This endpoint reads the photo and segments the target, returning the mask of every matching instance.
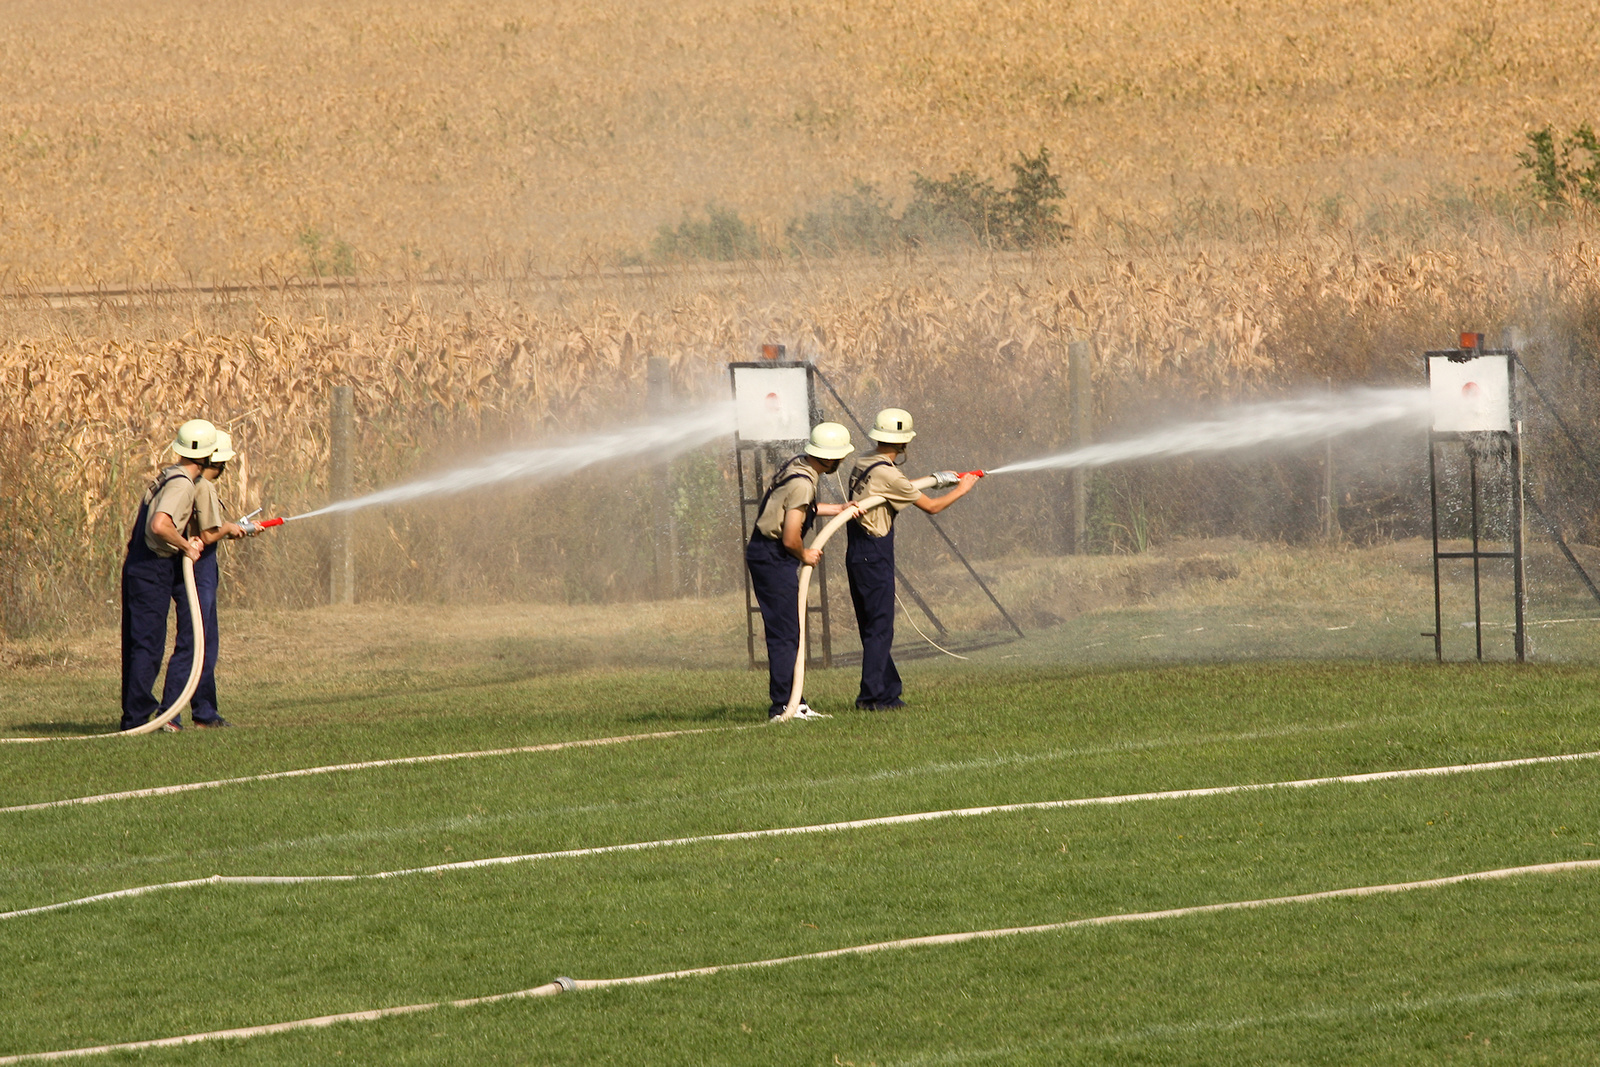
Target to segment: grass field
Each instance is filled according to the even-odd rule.
[[[327,610],[234,625],[237,670],[223,680],[236,731],[0,747],[0,807],[348,762],[675,731],[704,731],[609,745],[347,771],[0,815],[0,912],[209,875],[351,875],[486,858],[960,808],[1256,783],[1600,750],[1595,668],[1285,663],[1124,668],[1050,665],[1052,643],[1078,640],[1070,624],[955,661],[907,663],[909,712],[875,716],[845,711],[855,681],[848,669],[821,673],[810,692],[835,718],[779,728],[757,725],[759,677],[726,666],[684,670],[684,661],[737,662],[714,604],[699,618],[685,602],[681,643],[651,635],[671,607],[644,608],[632,633],[597,609],[535,647],[506,620],[442,616],[426,647],[398,621]],[[1600,858],[1600,759],[1453,775],[1010,813],[587,856],[343,883],[174,889],[0,921],[0,1055],[136,1040],[527,989],[562,975],[607,979],[893,940],[1419,880],[1522,865]],[[1571,871],[1368,898],[1316,902],[847,957],[134,1054],[139,1062],[1245,1063],[1597,1063],[1594,871]],[[110,723],[115,664],[66,649],[67,666],[16,665],[0,678],[4,732],[84,731]]]

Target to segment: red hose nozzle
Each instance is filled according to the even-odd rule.
[[[283,524],[285,520],[282,516],[264,520],[257,524],[262,528],[268,528],[278,526]]]
[[[958,478],[970,475],[974,475],[980,478],[984,477],[986,475],[986,471],[982,470],[973,470],[975,471],[963,472],[959,472],[957,475]]]

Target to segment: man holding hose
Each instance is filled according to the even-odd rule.
[[[865,711],[904,708],[901,679],[891,657],[896,595],[893,522],[900,510],[913,505],[931,515],[938,514],[972,489],[980,476],[977,472],[961,475],[952,491],[932,500],[915,487],[902,469],[908,443],[915,437],[911,415],[903,409],[890,408],[880,411],[868,436],[879,443],[874,452],[856,457],[848,479],[848,499],[856,502],[875,495],[886,501],[848,522],[846,568],[863,651],[861,684],[855,706]]]
[[[195,483],[193,510],[185,533],[200,540],[203,547],[194,569],[197,598],[200,604],[204,639],[202,673],[191,700],[191,725],[202,729],[228,727],[232,725],[218,713],[215,678],[219,639],[216,605],[219,576],[216,544],[223,539],[238,539],[248,535],[243,527],[226,519],[226,510],[215,487],[229,460],[236,457],[229,432],[217,430],[216,446]],[[174,568],[172,594],[177,614],[177,634],[164,685],[163,706],[168,708],[181,694],[193,663],[192,623],[181,568]]]
[[[790,697],[799,645],[798,577],[801,564],[816,566],[822,552],[804,547],[804,539],[817,515],[837,516],[846,505],[817,503],[819,474],[833,472],[853,448],[847,428],[837,423],[822,423],[813,428],[804,451],[779,467],[759,506],[756,522],[745,556],[752,587],[762,614],[769,665],[769,720],[781,716]],[[794,717],[804,719],[823,718],[802,701]]]
[[[200,538],[184,536],[193,510],[196,478],[216,448],[217,430],[211,422],[198,418],[182,424],[171,447],[179,461],[164,468],[145,493],[132,530],[122,571],[122,731],[144,725],[159,707],[152,691],[164,656],[168,605],[173,596],[179,554],[198,561],[203,545]],[[167,723],[162,729],[176,732],[176,723]]]

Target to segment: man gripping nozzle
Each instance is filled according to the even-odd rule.
[[[803,542],[817,515],[839,515],[845,505],[817,503],[819,474],[833,472],[854,447],[847,429],[840,424],[824,422],[814,427],[802,454],[796,455],[780,466],[759,505],[756,524],[745,553],[751,583],[763,620],[769,667],[769,720],[781,716],[789,699],[799,645],[798,575],[802,564],[815,566],[822,556],[820,550],[806,548]],[[795,718],[810,719],[825,717],[809,708],[802,698]]]
[[[122,731],[144,725],[159,707],[152,691],[164,656],[168,605],[182,580],[178,559],[181,555],[198,562],[204,545],[201,539],[184,535],[194,507],[195,480],[217,447],[217,430],[211,422],[197,418],[182,424],[171,446],[179,461],[164,468],[143,496],[131,534],[122,570],[121,650],[122,654]],[[175,732],[177,723],[167,723],[162,729]]]
[[[225,538],[232,540],[250,535],[245,528],[226,519],[227,510],[215,488],[229,461],[236,457],[230,433],[217,430],[215,449],[206,461],[195,485],[193,509],[185,534],[200,540],[203,546],[193,571],[200,608],[204,638],[202,673],[190,703],[191,725],[202,729],[232,726],[218,713],[215,674],[219,645],[219,632],[216,609],[219,574],[216,544]],[[165,677],[162,707],[169,707],[180,696],[191,669],[193,657],[193,631],[181,567],[174,567],[171,596],[176,606],[177,634]],[[174,718],[171,725],[179,725],[179,718]]]
[[[891,657],[896,597],[893,520],[901,510],[912,505],[931,515],[938,514],[972,489],[980,476],[977,472],[961,475],[951,492],[932,500],[915,487],[902,470],[908,444],[915,436],[911,414],[903,409],[889,408],[880,411],[868,436],[879,443],[877,449],[854,460],[848,479],[848,497],[852,502],[879,495],[886,503],[868,510],[848,523],[846,568],[863,651],[861,683],[855,706],[865,710],[904,708],[901,679]]]

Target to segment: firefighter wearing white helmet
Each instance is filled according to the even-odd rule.
[[[232,725],[218,713],[215,670],[220,644],[216,605],[219,578],[217,542],[245,537],[246,530],[226,518],[227,510],[216,487],[229,461],[237,457],[229,432],[217,430],[214,450],[205,461],[200,477],[195,481],[194,505],[185,533],[200,540],[203,547],[193,571],[205,639],[202,670],[190,703],[190,724],[200,728],[218,728]],[[180,568],[174,568],[172,596],[177,610],[175,643],[165,676],[162,707],[170,707],[181,693],[192,666],[193,640],[188,601]],[[171,721],[179,724],[181,715]]]
[[[840,461],[854,449],[847,427],[826,421],[815,426],[803,451],[780,466],[760,502],[755,527],[744,554],[752,588],[762,615],[769,666],[769,720],[781,715],[789,698],[799,641],[798,571],[802,563],[815,566],[822,553],[804,546],[804,538],[818,515],[836,516],[844,505],[817,503],[819,475],[836,471]],[[796,718],[822,718],[802,700]]]
[[[970,491],[979,475],[963,475],[948,494],[931,499],[913,486],[901,467],[905,460],[907,446],[916,435],[911,413],[901,408],[881,409],[868,436],[879,444],[872,453],[856,457],[848,476],[848,498],[853,502],[877,495],[886,501],[849,522],[846,568],[863,651],[861,683],[855,706],[866,711],[904,707],[902,682],[891,656],[895,607],[894,519],[906,506],[913,506],[933,516]]]
[[[193,510],[196,478],[217,446],[217,428],[205,419],[191,419],[180,426],[170,447],[179,460],[163,469],[144,495],[131,534],[122,571],[122,730],[143,725],[158,708],[153,689],[164,656],[168,607],[176,584],[181,587],[180,555],[198,561],[203,545],[201,539],[184,534]]]

